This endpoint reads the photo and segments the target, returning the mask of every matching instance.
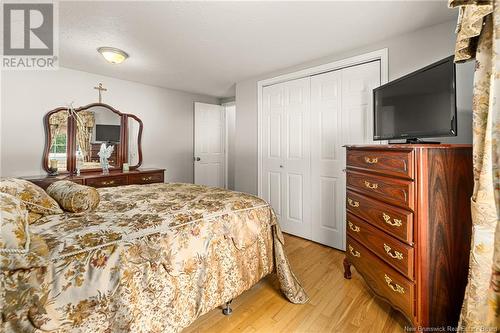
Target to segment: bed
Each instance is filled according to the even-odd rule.
[[[275,214],[266,202],[252,195],[222,189],[189,184],[172,183],[167,184],[133,185],[99,189],[100,203],[94,211],[81,213],[66,213],[44,216],[29,226],[32,235],[31,246],[39,252],[38,264],[22,269],[0,271],[0,309],[2,317],[1,332],[19,331],[28,332],[46,331],[71,332],[179,332],[205,313],[235,298],[270,273],[276,272],[282,293],[292,303],[306,303],[308,297],[291,270],[283,248],[284,242]]]

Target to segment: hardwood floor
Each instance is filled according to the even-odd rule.
[[[292,268],[311,298],[308,304],[296,305],[287,301],[280,293],[277,280],[273,274],[265,278],[258,284],[234,300],[232,306],[233,314],[225,317],[219,309],[215,309],[201,317],[182,332],[330,332],[382,332],[386,333],[404,332],[404,327],[409,325],[403,317],[382,301],[373,297],[353,266],[351,280],[344,280],[342,262],[344,257],[343,252],[293,236],[285,235],[286,249]]]

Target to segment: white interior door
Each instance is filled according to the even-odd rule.
[[[225,128],[224,107],[217,105],[202,103],[195,103],[194,110],[194,183],[204,185],[219,187],[225,187]]]
[[[263,88],[263,121],[262,182],[262,197],[271,204],[279,218],[281,227],[285,232],[306,238],[311,239],[310,200],[310,127],[309,123],[310,113],[310,77],[268,86]]]
[[[380,85],[380,61],[376,61],[311,77],[311,173],[312,195],[312,240],[326,245],[345,250],[345,237],[346,233],[345,210],[345,150],[342,145],[349,144],[364,144],[372,142],[372,89]]]

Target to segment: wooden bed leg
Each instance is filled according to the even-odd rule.
[[[351,279],[351,271],[350,269],[351,265],[347,259],[348,258],[344,258],[343,262],[344,272],[344,278],[347,279]]]
[[[230,306],[232,302],[232,300],[231,300],[227,302],[226,301],[225,306],[222,311],[225,316],[227,316],[231,315],[233,310],[232,310]]]

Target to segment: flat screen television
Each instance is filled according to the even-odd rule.
[[[96,128],[95,141],[102,142],[111,142],[116,143],[120,141],[120,132],[121,126],[119,125],[108,125],[96,124]]]
[[[452,136],[457,136],[456,97],[456,81],[455,65],[451,56],[405,76],[381,86],[373,90],[374,116],[374,140],[388,140],[405,139],[409,142],[418,142],[420,138]]]

